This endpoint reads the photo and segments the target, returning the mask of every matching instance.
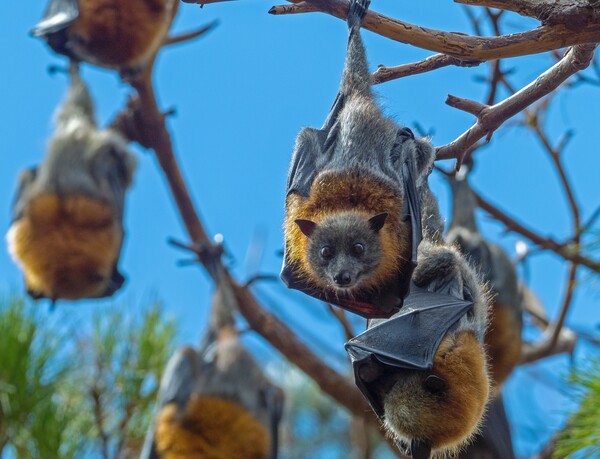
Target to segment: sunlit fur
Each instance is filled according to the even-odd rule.
[[[71,195],[61,198],[56,195],[46,194],[33,199],[26,209],[23,217],[14,223],[7,236],[9,249],[14,259],[23,269],[28,290],[35,294],[39,294],[51,298],[61,298],[73,300],[100,294],[105,290],[113,270],[122,240],[122,232],[110,205],[84,196]]]
[[[178,0],[129,0],[125,1],[105,0],[78,0],[80,15],[69,28],[69,39],[72,43],[74,53],[81,59],[106,67],[131,68],[144,64],[149,60],[164,41],[179,2]]]
[[[300,276],[313,282],[323,288],[331,288],[327,282],[316,274],[308,260],[308,238],[300,230],[295,222],[296,219],[307,219],[319,224],[324,218],[344,213],[351,212],[367,220],[377,214],[387,212],[388,216],[383,227],[379,232],[382,257],[377,267],[369,278],[363,279],[360,285],[361,289],[368,289],[389,283],[410,257],[410,248],[409,243],[410,225],[401,220],[402,196],[387,184],[368,175],[368,170],[361,174],[326,172],[318,175],[314,180],[308,199],[293,193],[289,195],[286,202],[287,210],[285,222],[286,249],[290,262],[296,265]]]
[[[456,450],[473,436],[477,431],[483,415],[488,398],[489,384],[486,368],[486,357],[477,337],[471,332],[463,332],[456,335],[447,336],[441,343],[436,353],[431,372],[407,372],[399,377],[391,390],[384,396],[385,425],[394,435],[410,444],[410,440],[415,438],[430,443],[433,449],[444,452]],[[445,380],[448,386],[446,390],[440,393],[433,393],[424,388],[424,381],[431,373]]]
[[[181,414],[175,404],[166,405],[157,416],[155,438],[157,451],[162,459],[266,459],[269,451],[269,434],[262,424],[252,417],[249,412],[233,402],[217,397],[193,395]]]

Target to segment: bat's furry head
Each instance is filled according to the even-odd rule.
[[[358,213],[350,212],[344,212],[325,217],[318,224],[312,221],[299,219],[296,223],[300,229],[309,239],[307,255],[307,259],[316,277],[321,280],[329,287],[341,292],[349,292],[362,286],[376,270],[382,258],[382,250],[380,236],[380,231],[384,225],[387,217],[387,213],[383,213],[367,218]]]
[[[387,386],[383,397],[385,427],[402,442],[410,444],[415,441],[429,445],[434,452],[454,451],[458,449],[477,432],[489,396],[489,386],[485,352],[478,339],[471,331],[445,337],[436,353],[432,371],[401,371],[387,377],[381,384]]]

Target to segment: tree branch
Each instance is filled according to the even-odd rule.
[[[551,251],[557,254],[563,258],[576,264],[584,266],[593,271],[600,273],[600,262],[586,257],[577,252],[570,244],[562,244],[551,238],[544,237],[526,227],[487,201],[477,193],[473,191],[478,206],[487,212],[493,218],[504,224],[508,230],[518,233],[525,237],[542,249]]]
[[[168,36],[165,40],[163,46],[168,46],[192,40],[201,36],[210,31],[218,25],[220,21],[216,20],[194,31],[189,32],[180,34],[175,36]]]
[[[543,338],[538,342],[532,345],[525,346],[522,350],[521,363],[525,364],[533,362],[549,356],[567,352],[572,354],[577,339],[576,334],[570,330],[563,329],[564,323],[572,301],[576,282],[577,264],[571,264],[567,278],[565,295],[558,319],[553,323],[549,325]]]
[[[417,62],[405,64],[393,67],[379,66],[377,70],[372,76],[373,80],[373,84],[378,84],[412,75],[424,73],[448,66],[472,67],[480,65],[482,61],[466,61],[458,58],[443,54],[436,54]]]
[[[600,42],[600,22],[591,22],[575,32],[562,24],[541,27],[525,32],[494,37],[481,37],[452,32],[447,32],[414,25],[369,10],[363,24],[366,29],[396,41],[409,44],[432,51],[449,55],[467,61],[483,61],[541,53],[572,45]],[[345,21],[347,15],[348,3],[344,0],[289,0],[294,6],[285,5],[272,7],[268,13],[277,15],[305,13],[319,11],[329,14]]]
[[[455,140],[448,144],[437,148],[437,160],[455,158],[462,159],[466,150],[485,136],[489,136],[503,123],[520,112],[533,103],[556,89],[571,76],[577,72],[586,68],[591,62],[596,45],[580,45],[567,50],[561,60],[527,86],[506,99],[490,107],[482,109],[475,124]],[[449,96],[448,101],[452,100],[454,96]]]
[[[385,432],[381,423],[375,415],[360,392],[352,382],[332,369],[299,340],[291,329],[276,317],[269,313],[260,306],[248,288],[238,284],[218,259],[199,259],[207,271],[214,279],[215,271],[208,263],[217,263],[220,271],[224,273],[226,280],[235,293],[240,311],[250,326],[291,362],[303,371],[319,385],[323,391],[352,413],[363,418],[372,425],[376,426],[386,439]],[[126,134],[129,139],[137,142],[146,148],[153,150],[161,168],[164,173],[193,246],[207,249],[214,248],[208,237],[193,203],[175,157],[170,136],[166,127],[164,116],[158,108],[149,72],[145,77],[131,83],[138,94],[130,99],[125,110],[117,116],[112,125]],[[399,454],[392,439],[387,439],[390,447]]]
[[[600,12],[594,2],[589,0],[569,0],[569,2],[562,2],[553,0],[455,0],[455,2],[468,5],[481,6],[515,12],[521,15],[535,18],[539,20],[544,24],[549,25],[560,23],[566,24],[570,28],[574,30],[580,29],[586,25],[600,20]]]

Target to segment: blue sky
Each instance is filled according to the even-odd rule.
[[[158,60],[155,78],[160,105],[178,110],[168,122],[183,171],[209,233],[223,233],[239,280],[255,272],[279,272],[286,173],[294,140],[301,127],[321,125],[335,95],[344,59],[346,32],[344,22],[322,14],[276,17],[265,14],[273,3],[269,0],[245,0],[199,7],[182,3],[174,30],[184,32],[219,18],[220,26],[200,41],[166,49]],[[204,326],[211,288],[206,276],[197,268],[180,268],[175,263],[186,255],[166,245],[168,236],[184,240],[186,236],[152,154],[138,149],[139,167],[126,206],[126,237],[120,266],[129,279],[125,287],[111,302],[136,305],[156,296],[164,302],[169,314],[180,320],[180,342],[197,342]],[[3,26],[0,47],[4,62],[0,85],[2,146],[0,150],[0,228],[9,229],[10,206],[18,171],[40,161],[52,128],[51,117],[67,86],[64,75],[49,76],[47,66],[64,62],[27,33],[41,16],[45,2],[0,2],[0,17],[11,18]],[[480,151],[472,182],[485,196],[542,233],[561,239],[569,233],[567,206],[552,166],[531,135],[519,128],[497,131],[490,147]],[[414,121],[433,133],[433,142],[439,146],[454,139],[472,124],[472,116],[443,105],[447,94],[480,100],[487,90],[473,79],[488,72],[482,68],[448,68],[379,86],[377,90],[385,110],[403,124],[414,127]],[[600,202],[596,180],[599,175],[597,113],[599,88],[581,87],[556,97],[547,127],[555,140],[567,129],[576,129],[565,158],[585,220]],[[568,370],[565,357],[519,370],[507,386],[508,409],[515,423],[518,452],[530,453],[560,422],[569,405],[567,398],[540,380],[560,380]],[[343,338],[331,315],[319,304],[277,285],[260,286],[259,292],[269,306],[327,358],[343,365]],[[408,2],[373,0],[372,9],[426,27],[465,32],[472,30],[460,6],[446,1]],[[530,259],[528,282],[553,314],[561,301],[565,268],[557,257],[545,253]],[[83,73],[96,101],[99,121],[106,122],[123,106],[128,90],[113,73],[85,66]],[[378,64],[395,65],[426,57],[429,53],[367,32],[363,33],[372,69]],[[597,287],[582,270],[579,280],[585,283],[578,291],[568,322],[592,330],[600,321]],[[513,59],[505,65],[516,68],[515,83],[523,86],[548,67],[550,59],[546,56]],[[92,311],[107,306],[105,301],[59,304],[55,313],[84,327]],[[22,278],[3,247],[0,251],[0,293],[22,290]],[[515,237],[503,234],[502,227],[481,215],[484,234],[513,253]],[[443,179],[435,175],[430,179],[444,214],[448,215],[449,196]],[[259,266],[245,261],[249,246],[263,240],[265,250]],[[506,32],[515,32],[534,23],[513,17]],[[310,339],[320,333],[327,338]]]

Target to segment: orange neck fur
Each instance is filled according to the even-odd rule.
[[[295,219],[306,219],[318,223],[326,217],[345,212],[355,212],[366,219],[383,212],[388,212],[388,217],[380,233],[382,258],[376,270],[362,287],[369,289],[388,282],[410,258],[409,247],[410,225],[402,221],[403,197],[390,185],[373,176],[349,172],[329,172],[320,173],[315,179],[308,198],[295,194],[290,194],[286,201],[287,212],[285,221],[286,251],[290,262],[298,267],[299,275],[312,281],[324,289],[328,287],[314,274],[307,257],[309,239],[300,230],[295,223]]]

